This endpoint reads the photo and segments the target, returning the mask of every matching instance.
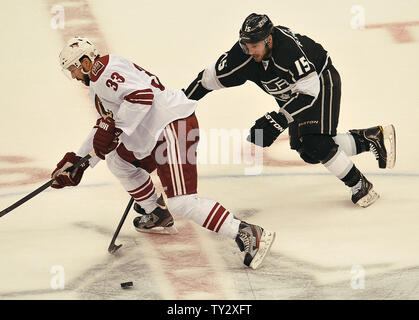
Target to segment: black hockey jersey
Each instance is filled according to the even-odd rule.
[[[289,122],[292,122],[295,116],[312,105],[316,99],[320,91],[319,75],[331,62],[326,51],[322,46],[306,36],[295,33],[287,27],[276,26],[272,34],[273,40],[272,56],[267,60],[256,62],[251,56],[244,53],[237,41],[230,50],[219,57],[215,64],[202,71],[185,91],[188,98],[198,101],[210,91],[243,84],[248,80],[252,81],[267,93],[273,96],[280,107],[280,111],[286,115]]]

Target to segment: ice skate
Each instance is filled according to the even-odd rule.
[[[142,232],[148,233],[169,234],[177,234],[178,232],[174,225],[174,221],[173,217],[168,210],[161,195],[157,202],[157,206],[151,213],[147,214],[144,210],[139,204],[135,203],[134,206],[134,210],[141,215],[136,217],[135,217],[133,221],[134,226],[137,231]]]
[[[367,129],[351,130],[350,131],[353,135],[357,135],[360,139],[364,145],[369,145],[369,150],[373,152],[379,164],[379,168],[393,168],[395,164],[396,158],[396,142],[395,129],[393,125],[389,125],[384,127],[380,126],[372,127]]]
[[[241,252],[245,252],[244,263],[247,266],[253,269],[257,269],[261,265],[272,244],[275,239],[275,232],[271,232],[264,229],[256,225],[249,224],[243,221],[240,223],[238,235],[235,240]]]
[[[379,199],[379,194],[374,191],[373,188],[373,184],[366,179],[365,176],[361,175],[361,178],[357,184],[353,187],[352,188],[352,203],[357,204],[362,207],[367,207],[374,203],[375,201]]]

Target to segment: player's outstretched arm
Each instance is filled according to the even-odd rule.
[[[193,100],[199,100],[204,97],[207,93],[211,92],[212,90],[207,89],[202,83],[203,77],[205,70],[202,70],[198,75],[191,83],[187,88],[186,91],[184,88],[183,90],[187,98]]]
[[[248,63],[252,61],[252,57],[244,54],[237,41],[234,46],[228,51],[222,54],[217,60],[217,61],[199,73],[197,77],[190,83],[186,90],[184,90],[186,96],[190,99],[195,100],[199,100],[209,92],[229,87],[233,87],[241,85],[245,83],[249,77]]]

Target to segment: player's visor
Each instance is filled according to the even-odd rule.
[[[239,40],[239,44],[243,52],[248,55],[249,53],[249,51],[246,45],[246,43],[244,43],[240,38]]]
[[[265,38],[265,39],[249,42],[245,42],[241,39],[239,39],[239,44],[242,50],[245,54],[249,55],[249,50],[246,44],[246,43],[253,44],[263,41],[266,47],[267,45],[268,47],[268,38]]]

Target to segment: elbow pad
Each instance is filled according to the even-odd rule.
[[[208,93],[212,91],[213,90],[209,90],[202,85],[202,80],[205,69],[198,74],[198,75],[196,79],[190,84],[186,90],[182,89],[184,92],[187,98],[193,100],[199,100],[203,97]]]

